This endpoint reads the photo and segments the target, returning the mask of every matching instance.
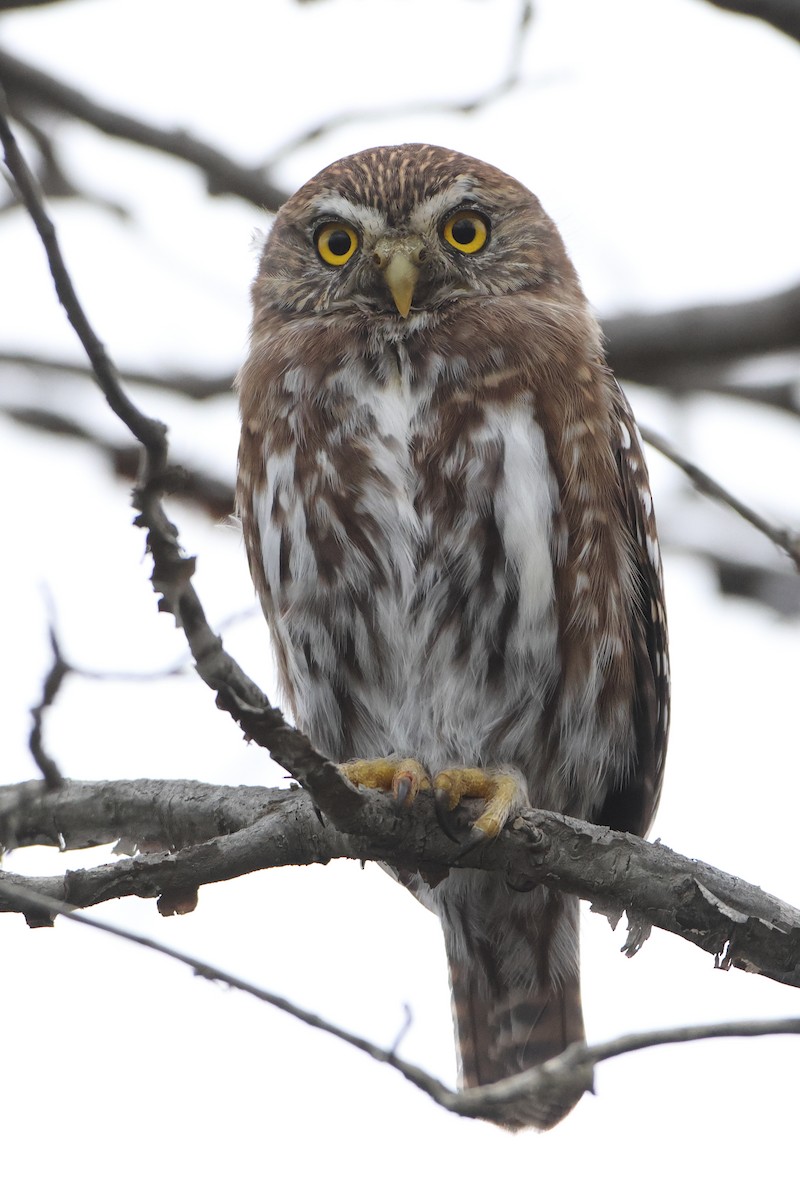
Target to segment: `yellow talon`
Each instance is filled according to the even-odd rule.
[[[407,806],[412,804],[420,791],[435,791],[438,803],[452,812],[465,797],[486,801],[483,811],[472,827],[473,831],[490,839],[497,837],[513,813],[525,799],[524,786],[516,774],[470,767],[455,767],[438,772],[432,785],[425,768],[414,758],[383,758],[351,761],[339,765],[339,770],[353,785],[392,793],[399,802]]]
[[[396,765],[394,760],[384,758],[372,760],[355,760],[339,765],[339,770],[354,785],[373,789],[386,790],[390,789]]]
[[[425,769],[416,759],[381,758],[372,760],[354,760],[339,765],[339,770],[353,785],[385,791],[390,791],[402,802],[410,806],[420,790],[430,790],[431,785]]]
[[[464,797],[485,798],[489,797],[493,781],[484,770],[476,768],[453,768],[439,772],[434,781],[434,789],[445,791],[448,795],[448,803],[450,810],[455,809]]]
[[[473,824],[473,829],[490,838],[497,837],[522,799],[522,790],[520,782],[513,774],[486,771],[478,768],[452,768],[439,772],[434,781],[434,790],[438,793],[445,793],[449,810],[455,809],[464,797],[486,800],[486,805],[482,814]]]

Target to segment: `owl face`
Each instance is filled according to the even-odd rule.
[[[301,314],[360,314],[391,325],[415,327],[455,302],[539,288],[552,281],[571,282],[574,276],[558,234],[536,199],[522,184],[488,164],[442,148],[415,144],[371,149],[334,163],[308,182],[281,209],[265,247],[254,296],[257,308]]]

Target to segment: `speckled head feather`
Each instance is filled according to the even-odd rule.
[[[286,312],[324,311],[331,307],[396,315],[385,288],[377,284],[371,261],[377,241],[388,232],[396,236],[415,234],[427,240],[428,257],[417,296],[417,307],[438,307],[468,293],[487,295],[546,287],[550,283],[562,293],[579,296],[580,286],[559,234],[534,195],[514,178],[474,158],[436,146],[411,144],[371,149],[332,163],[296,192],[279,211],[265,246],[254,288],[255,314],[279,306]],[[492,232],[480,258],[455,254],[439,237],[445,216],[461,207],[474,208],[487,216]],[[314,252],[314,233],[325,220],[345,219],[357,227],[361,240],[358,254],[339,272],[322,263]]]
[[[456,182],[468,193],[488,199],[504,192],[524,204],[530,204],[533,195],[520,182],[496,168],[477,159],[442,147],[419,143],[375,147],[334,162],[304,185],[289,201],[285,208],[290,213],[298,206],[324,201],[326,190],[331,189],[353,203],[377,209],[395,226],[402,227],[415,207],[447,190]]]

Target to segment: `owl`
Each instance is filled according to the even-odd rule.
[[[604,360],[601,335],[555,225],[526,186],[485,162],[437,146],[411,144],[369,149],[329,165],[285,203],[275,218],[254,282],[250,350],[239,377],[242,425],[237,494],[250,568],[272,635],[284,695],[301,730],[357,784],[383,788],[389,804],[434,803],[453,832],[470,813],[468,839],[495,837],[513,816],[531,805],[644,836],[651,824],[661,788],[668,723],[667,641],[660,559],[646,467],[632,412]],[[524,891],[501,873],[470,868],[468,852],[441,880],[411,873],[401,880],[441,920],[450,973],[461,1085],[489,1084],[541,1063],[584,1037],[579,981],[578,900],[541,885]],[[509,1128],[553,1126],[572,1105],[516,1101],[497,1115]]]

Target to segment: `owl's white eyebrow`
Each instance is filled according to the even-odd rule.
[[[453,184],[418,204],[413,211],[413,217],[422,222],[436,221],[447,213],[463,206],[469,206],[482,207],[479,201],[475,198],[471,186],[467,186],[467,181],[457,180]]]
[[[384,217],[372,207],[351,202],[335,192],[330,192],[323,195],[314,206],[312,224],[316,225],[327,217],[343,220],[371,235],[378,236],[385,230],[386,221]]]
[[[324,219],[338,219],[346,221],[359,228],[368,236],[378,237],[386,231],[387,218],[373,207],[351,201],[335,191],[328,191],[321,194],[313,206],[311,225],[316,225]],[[410,215],[410,224],[424,224],[437,221],[445,214],[461,206],[483,207],[466,181],[458,180],[448,187],[422,201],[413,208]]]

